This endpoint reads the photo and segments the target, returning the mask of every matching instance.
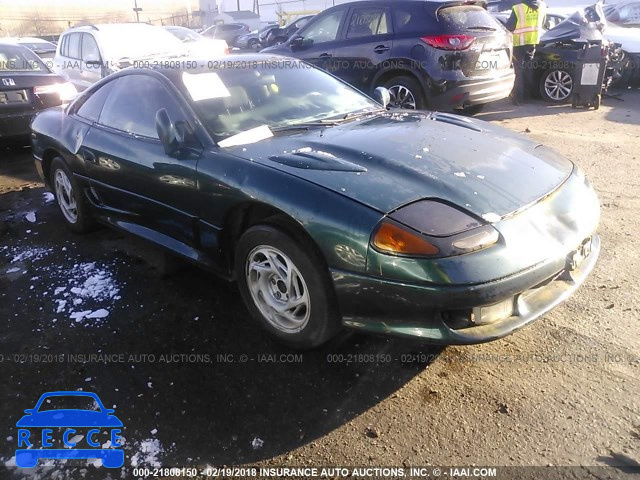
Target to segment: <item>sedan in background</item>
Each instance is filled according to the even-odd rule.
[[[190,54],[200,58],[206,58],[212,56],[219,56],[229,53],[229,48],[226,41],[221,39],[208,38],[188,28],[179,26],[166,26],[165,29],[181,41]]]
[[[51,71],[38,56],[26,47],[20,45],[7,43],[0,43],[0,143],[28,143],[30,131],[29,125],[35,114],[42,110],[67,103],[75,97],[77,93],[76,89],[62,78]]]
[[[261,47],[260,39],[261,35],[262,35],[274,28],[277,27],[277,24],[269,24],[264,26],[257,30],[254,30],[247,34],[239,36],[237,39],[236,44],[237,47],[243,49],[256,49]]]
[[[56,45],[48,41],[35,37],[16,37],[14,38],[6,38],[0,39],[1,42],[8,43],[13,43],[25,46],[38,55],[42,59],[46,61],[54,58],[56,50]]]
[[[32,124],[36,170],[55,194],[63,222],[74,232],[87,232],[98,221],[149,240],[237,284],[250,315],[276,339],[294,348],[310,348],[328,341],[343,327],[376,333],[410,337],[438,344],[469,344],[495,340],[525,326],[569,297],[593,270],[599,250],[599,201],[586,176],[569,160],[537,142],[492,124],[449,114],[385,109],[389,94],[384,88],[375,91],[380,103],[321,70],[291,58],[254,54],[228,56],[230,68],[123,70],[95,84],[66,109],[52,109],[39,114]]]

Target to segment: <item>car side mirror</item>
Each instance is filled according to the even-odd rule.
[[[297,35],[299,36],[295,36],[289,40],[289,43],[292,50],[302,48],[304,44],[304,37]]]
[[[171,157],[177,157],[179,150],[184,144],[184,122],[180,122],[183,124],[182,128],[177,128],[175,124],[172,121],[166,109],[162,108],[156,114],[156,129],[160,140],[163,145],[166,154]]]
[[[373,97],[377,102],[381,104],[387,109],[390,102],[391,98],[390,93],[388,89],[384,87],[376,87],[374,91]]]
[[[101,62],[99,57],[94,54],[89,54],[84,58],[84,63],[89,66],[101,66]]]

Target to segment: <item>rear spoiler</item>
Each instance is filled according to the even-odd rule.
[[[486,10],[487,6],[487,0],[445,0],[437,2],[428,2],[427,5],[434,5],[435,8],[432,13],[436,16],[440,9],[449,7],[458,6],[470,5],[482,7]]]

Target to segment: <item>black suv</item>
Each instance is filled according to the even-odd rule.
[[[515,77],[511,62],[512,42],[510,33],[486,11],[484,0],[457,0],[427,1],[423,0],[365,1],[347,3],[327,9],[312,19],[284,44],[267,48],[263,51],[300,58],[327,70],[370,95],[377,86],[384,86],[390,90],[393,106],[408,108],[425,108],[446,110],[461,109],[474,110],[486,103],[507,97],[512,89]]]

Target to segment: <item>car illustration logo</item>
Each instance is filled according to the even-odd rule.
[[[14,80],[11,78],[6,78],[2,80],[2,81],[5,86],[14,86],[16,85]]]
[[[35,467],[40,459],[101,459],[103,467],[112,468],[121,468],[124,462],[124,453],[122,449],[120,432],[123,424],[113,413],[114,409],[106,409],[99,398],[95,393],[79,391],[57,391],[43,394],[33,409],[24,410],[26,414],[15,424],[18,429],[18,447],[15,452],[15,461],[17,466],[23,468]],[[108,440],[101,444],[101,438],[108,431]],[[66,408],[71,405],[83,407],[81,408]]]

